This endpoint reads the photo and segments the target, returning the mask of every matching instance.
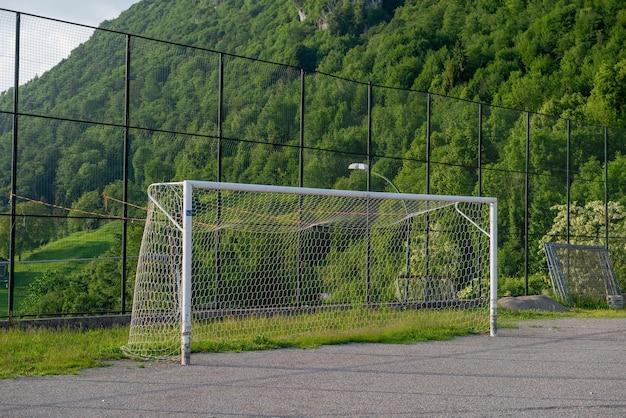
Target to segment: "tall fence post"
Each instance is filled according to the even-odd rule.
[[[224,76],[224,54],[219,52],[219,59],[218,90],[218,96],[217,135],[218,139],[217,154],[217,181],[220,182],[222,181],[222,151],[223,143],[222,145],[223,127],[223,98]]]
[[[127,252],[128,230],[128,205],[129,167],[129,154],[130,146],[129,142],[130,108],[130,79],[131,49],[131,39],[130,35],[126,35],[125,77],[125,99],[124,122],[123,178],[123,213],[122,236],[121,284],[121,313],[126,314],[126,305],[125,301],[126,297],[127,269]]]
[[[531,116],[530,112],[526,112],[526,130],[525,153],[525,184],[524,199],[525,203],[524,216],[524,261],[525,295],[528,295],[529,291],[529,236],[528,238],[529,230],[529,205],[530,183],[530,136]]]
[[[217,134],[218,138],[217,153],[217,181],[222,182],[222,153],[223,117],[224,71],[224,53],[219,53],[218,85]],[[214,301],[219,310],[221,306],[221,282],[220,278],[221,274],[221,230],[217,228],[216,233],[215,254],[216,260],[215,283],[215,288]],[[221,200],[221,192],[217,191],[217,198],[218,202],[216,216],[218,226],[221,221],[221,205],[219,204]]]
[[[305,73],[304,69],[300,69],[300,110],[299,131],[299,169],[299,187],[304,187],[304,151],[305,139],[304,132],[305,126],[304,122],[305,112]]]
[[[431,151],[431,98],[431,94],[427,92],[427,100],[426,113],[427,111],[426,119],[427,123],[426,128],[426,153],[425,157],[426,161],[426,189],[425,193],[430,195],[430,183],[431,163],[430,159]]]
[[[478,186],[478,196],[481,197],[482,195],[482,150],[483,146],[482,144],[483,140],[482,135],[482,122],[483,112],[482,103],[478,103],[478,135],[477,164],[478,174],[477,178]]]
[[[432,114],[431,105],[432,100],[430,92],[427,95],[427,113],[426,118],[427,122],[426,131],[426,153],[425,157],[426,161],[426,195],[431,193],[430,183],[431,165],[431,112]],[[425,219],[426,226],[425,227],[425,261],[424,263],[425,277],[428,278],[430,273],[430,230],[429,232],[430,224],[430,213],[427,211]]]
[[[11,212],[10,240],[9,249],[9,275],[8,316],[10,322],[13,316],[14,306],[15,272],[15,254],[16,232],[16,204],[17,182],[17,164],[18,142],[18,124],[19,102],[19,75],[20,53],[20,38],[21,12],[16,13],[15,42],[14,83],[13,108],[12,152],[11,157],[11,194],[10,198]]]
[[[566,225],[566,240],[567,244],[570,244],[570,235],[571,217],[570,213],[571,207],[570,184],[570,163],[571,142],[570,131],[570,121],[568,118],[566,121],[566,210],[566,216],[567,220]]]
[[[301,67],[300,72],[300,102],[299,139],[299,164],[298,168],[299,182],[298,181],[299,187],[304,187],[304,124],[305,102],[305,71]],[[302,231],[299,227],[298,232],[298,264],[297,287],[296,304],[299,308],[301,306],[304,271],[303,270],[303,244]],[[299,194],[299,221],[302,221],[303,211],[303,196]]]
[[[372,83],[368,82],[367,99],[367,164],[368,168],[367,173],[367,192],[371,191],[371,171],[372,163],[371,159],[372,149]],[[367,218],[366,222],[367,226],[367,238],[366,261],[366,293],[365,298],[368,305],[370,301],[370,293],[371,273],[370,269],[371,253],[371,241],[370,236],[371,232],[370,223],[370,200],[367,198]]]
[[[604,177],[604,185],[605,223],[605,246],[608,250],[609,246],[609,207],[608,178],[608,128],[604,127]]]
[[[367,171],[367,192],[371,191],[371,177],[372,159],[371,161],[372,153],[372,83],[370,82],[368,83],[367,98],[367,150],[366,148],[367,156],[367,165],[369,168]]]

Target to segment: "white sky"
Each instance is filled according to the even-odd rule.
[[[140,0],[0,0],[0,8],[21,12],[28,13],[40,16],[58,19],[74,23],[78,23],[93,26],[98,26],[102,21],[112,19],[118,17],[121,12],[127,9],[133,4]]]
[[[87,28],[66,25],[22,15],[20,33],[20,45],[21,49],[19,83],[24,84],[36,75],[40,76],[70,54],[75,47],[89,38],[93,31]],[[96,27],[103,21],[114,19],[139,0],[0,0],[0,8],[50,18]],[[14,84],[13,70],[14,66],[15,32],[15,13],[0,11],[0,91],[4,91]]]

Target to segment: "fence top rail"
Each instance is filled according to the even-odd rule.
[[[186,180],[181,182],[175,182],[153,183],[151,187],[158,186],[177,185],[182,186],[186,183],[193,188],[217,189],[222,190],[270,193],[276,193],[304,195],[341,196],[358,198],[426,201],[455,202],[478,203],[491,204],[496,202],[498,198],[490,197],[464,196],[417,194],[363,191],[359,191],[328,189],[282,186],[220,182],[190,180]]]
[[[554,248],[565,249],[573,249],[580,250],[582,249],[591,251],[595,250],[596,251],[605,251],[608,249],[603,246],[589,245],[575,244],[559,243],[545,242],[544,245],[550,246]]]

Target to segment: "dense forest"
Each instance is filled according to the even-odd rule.
[[[124,153],[126,34],[137,35],[131,39],[129,119],[131,128],[129,200],[142,207],[147,185],[156,181],[216,178],[215,138],[218,134],[218,51],[228,55],[222,135],[230,140],[223,150],[225,181],[297,185],[295,150],[276,152],[277,147],[297,146],[299,132],[300,68],[313,79],[307,84],[306,147],[325,151],[310,156],[304,169],[309,187],[360,188],[362,178],[345,170],[351,154],[362,159],[366,148],[367,83],[377,86],[372,124],[378,158],[376,169],[394,180],[402,191],[421,193],[431,186],[424,179],[426,116],[409,113],[407,109],[426,109],[425,92],[436,94],[439,112],[434,119],[432,160],[442,165],[432,170],[432,193],[477,194],[477,174],[474,168],[477,152],[474,103],[492,104],[483,124],[486,140],[482,164],[486,168],[481,193],[500,198],[501,273],[507,277],[523,274],[524,197],[520,174],[524,169],[525,114],[514,109],[533,112],[534,146],[530,232],[537,242],[546,235],[564,233],[555,205],[562,205],[565,186],[571,186],[571,197],[581,208],[603,199],[603,154],[598,125],[613,127],[618,138],[626,122],[626,9],[619,0],[541,1],[537,0],[341,1],[315,0],[142,0],[114,20],[103,22],[92,38],[74,50],[65,61],[19,88],[19,155],[17,195],[75,210],[68,218],[40,221],[36,216],[59,215],[54,209],[28,201],[19,203],[21,211],[34,216],[30,228],[39,234],[21,233],[17,242],[23,252],[76,230],[98,228],[99,219],[85,219],[84,212],[104,212],[121,216],[121,208],[103,201],[103,196],[121,197]],[[612,142],[609,165],[609,188],[616,221],[621,220],[626,194],[623,178],[626,148],[620,140]],[[13,128],[13,89],[0,93],[0,151],[11,156]],[[0,187],[5,197],[9,192],[13,170],[7,157],[0,162]],[[565,119],[576,125],[573,158],[565,157]],[[531,272],[545,270],[543,256],[534,246],[531,250]],[[566,163],[572,165],[573,178],[556,181]],[[597,235],[581,231],[581,241],[593,242]],[[1,255],[8,256],[8,244],[0,244]],[[3,198],[2,210],[9,212],[9,199]],[[9,229],[9,221],[0,225],[3,234]]]
[[[514,108],[568,117],[584,122],[623,127],[626,123],[620,104],[624,95],[623,47],[626,35],[626,12],[621,1],[471,1],[341,1],[337,2],[313,1],[272,2],[266,1],[156,1],[143,1],[103,27],[158,39],[287,64],[376,84],[436,93]]]

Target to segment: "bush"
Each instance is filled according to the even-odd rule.
[[[498,296],[520,296],[525,295],[525,277],[501,277],[498,282]],[[529,276],[528,281],[528,295],[539,295],[552,290],[551,281],[548,275],[544,273],[536,273]]]

